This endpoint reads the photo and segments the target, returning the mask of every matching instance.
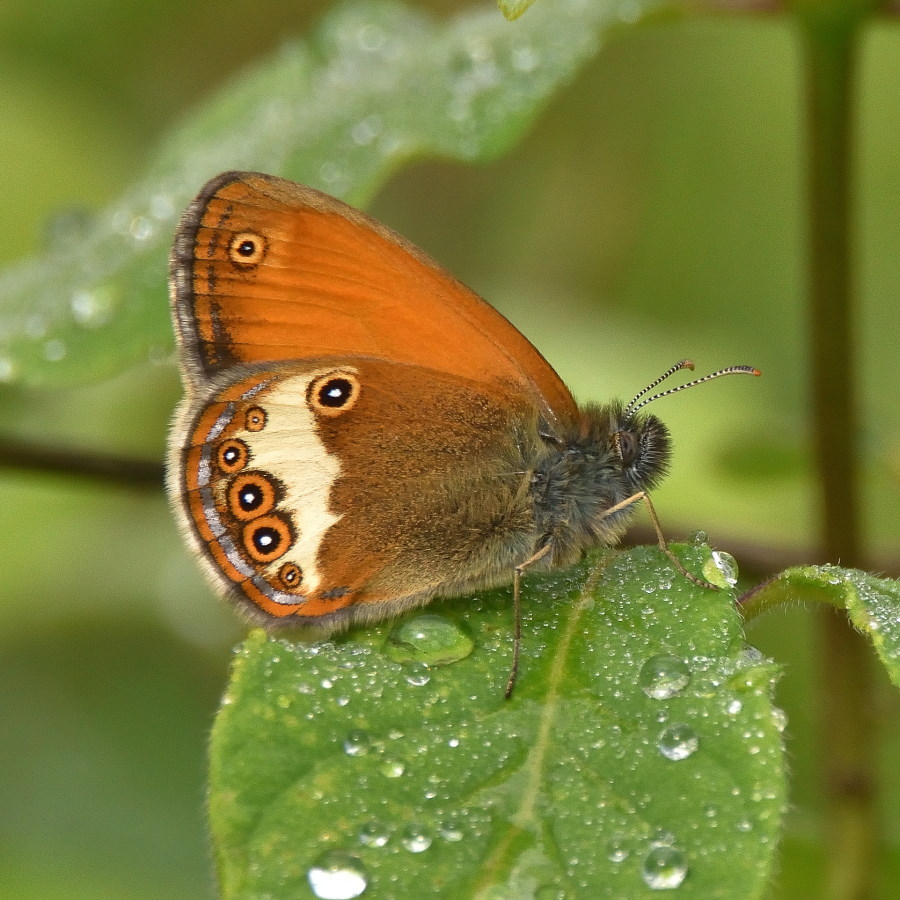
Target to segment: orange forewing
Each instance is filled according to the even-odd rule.
[[[173,299],[186,372],[196,387],[233,364],[308,358],[316,356],[365,356],[408,363],[486,383],[502,380],[522,388],[551,420],[572,418],[577,411],[569,390],[537,350],[499,313],[403,238],[349,206],[311,189],[275,177],[249,173],[226,173],[210,182],[185,215],[173,251]],[[261,235],[265,242],[265,262],[257,267],[238,267],[229,256],[229,241],[243,232]]]

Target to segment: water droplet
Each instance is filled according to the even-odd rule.
[[[695,530],[690,537],[690,542],[698,547],[709,543],[709,535],[704,531],[700,530]]]
[[[143,216],[134,216],[131,221],[129,227],[129,232],[132,239],[135,243],[143,243],[153,238],[156,232],[156,225],[151,218]]]
[[[424,686],[430,681],[431,677],[428,666],[422,662],[412,662],[404,667],[404,678],[410,685],[417,686]]]
[[[782,733],[785,731],[788,722],[787,715],[783,709],[776,707],[774,707],[771,714],[773,724],[778,731]]]
[[[624,839],[620,837],[614,837],[607,843],[607,858],[612,862],[617,864],[625,861],[630,855],[630,851],[626,845]]]
[[[386,826],[379,822],[373,820],[362,826],[359,833],[359,842],[367,846],[376,847],[383,847],[389,842],[389,831]]]
[[[668,699],[680,693],[690,683],[691,675],[689,667],[680,659],[669,654],[658,654],[649,658],[641,668],[638,678],[638,683],[646,695],[654,699]]]
[[[438,830],[439,835],[447,842],[458,842],[462,840],[464,836],[463,829],[457,821],[450,819],[440,823]]]
[[[738,699],[733,699],[729,701],[726,707],[727,712],[731,715],[736,715],[742,711],[743,705],[742,701]]]
[[[424,825],[413,823],[408,825],[403,829],[400,839],[403,846],[412,853],[419,853],[425,851],[430,847],[433,841],[433,837],[431,833]]]
[[[474,639],[468,627],[437,614],[423,614],[399,623],[391,630],[385,645],[385,653],[393,662],[404,663],[417,662],[432,666],[446,665],[468,657],[474,648]]]
[[[682,760],[690,756],[698,749],[699,739],[694,729],[688,725],[680,723],[675,723],[664,729],[658,737],[657,746],[662,755],[671,760],[676,761]]]
[[[381,771],[384,776],[390,778],[399,778],[405,773],[405,764],[401,761],[394,759],[386,759],[381,766]]]
[[[710,558],[704,565],[703,573],[711,582],[732,588],[738,581],[738,567],[736,561],[729,553],[722,551],[713,551]]]
[[[367,888],[367,876],[360,860],[356,857],[343,851],[331,850],[322,855],[319,859],[308,871],[307,878],[314,895],[322,900],[349,900],[360,896]]]
[[[741,820],[735,826],[738,831],[744,833],[750,832],[753,828],[753,824],[748,820]]]
[[[355,757],[366,755],[372,747],[373,743],[371,736],[365,730],[359,729],[354,729],[349,732],[343,743],[344,752],[349,756]]]
[[[678,888],[684,880],[688,871],[687,860],[683,852],[673,847],[665,845],[658,845],[651,848],[644,859],[641,870],[641,876],[646,885],[654,890],[665,890]]]

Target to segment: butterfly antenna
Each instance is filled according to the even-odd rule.
[[[672,375],[678,371],[685,369],[693,371],[695,367],[693,362],[688,359],[683,359],[674,365],[664,373],[638,392],[625,409],[624,414],[626,417],[633,411],[638,400]]]
[[[625,415],[629,416],[648,404],[660,398],[706,382],[724,375],[741,374],[760,376],[761,372],[754,367],[741,365],[727,367],[681,385],[662,391],[644,399],[637,403],[640,398],[676,371],[685,368],[694,369],[693,364],[689,360],[684,360],[674,366],[666,373],[636,395],[626,408]]]

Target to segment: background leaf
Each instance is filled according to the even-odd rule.
[[[846,611],[854,627],[868,636],[894,684],[900,687],[900,582],[892,579],[881,578],[865,572],[831,565],[790,568],[752,591],[748,601],[742,607],[747,615],[752,616],[765,609],[799,600],[829,604]]]
[[[574,896],[653,897],[661,887],[681,884],[679,897],[758,897],[770,874],[785,801],[782,743],[783,715],[770,702],[778,667],[745,646],[730,591],[705,591],[678,575],[658,551],[641,548],[598,568],[597,560],[559,575],[526,582],[522,678],[510,703],[502,698],[511,652],[509,590],[429,608],[422,630],[472,631],[477,649],[451,664],[396,663],[384,649],[390,625],[324,644],[298,644],[253,632],[240,650],[212,738],[210,812],[224,897],[299,897],[309,895],[309,870],[367,883],[366,897],[523,897],[553,889]],[[692,547],[683,556],[690,568],[711,560],[708,548]]]
[[[0,381],[59,382],[111,373],[139,360],[168,354],[173,342],[165,297],[166,261],[177,217],[207,178],[226,169],[251,169],[285,175],[354,202],[362,203],[401,161],[425,153],[466,160],[489,160],[510,147],[553,93],[595,52],[603,34],[621,22],[619,4],[562,0],[513,28],[494,11],[472,13],[443,24],[411,9],[390,3],[355,3],[335,8],[307,41],[292,44],[227,87],[167,142],[149,173],[103,213],[57,227],[55,244],[46,255],[11,268],[0,281]],[[631,6],[630,18],[660,4],[656,0]]]

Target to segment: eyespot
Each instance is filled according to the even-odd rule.
[[[275,484],[262,472],[245,472],[234,478],[228,488],[227,495],[228,508],[235,517],[241,520],[250,520],[270,512],[276,504],[278,498]]]
[[[267,415],[265,410],[257,405],[247,410],[245,417],[245,428],[251,432],[259,432],[265,427],[267,420]]]
[[[303,577],[302,569],[294,563],[289,562],[284,564],[279,568],[277,576],[282,589],[289,592],[293,592],[297,591],[302,587]]]
[[[216,458],[219,469],[226,474],[232,474],[241,470],[247,465],[250,455],[247,445],[239,439],[230,439],[223,442],[219,447],[216,454]]]
[[[257,267],[264,259],[266,252],[266,241],[261,235],[249,231],[245,231],[234,235],[229,243],[228,254],[232,263],[241,268],[248,269]]]
[[[323,415],[333,417],[349,411],[357,402],[360,392],[360,383],[353,373],[346,371],[337,371],[316,378],[310,383],[307,393],[307,401],[314,411]]]
[[[293,544],[293,537],[291,528],[285,517],[275,514],[254,519],[245,526],[242,534],[244,547],[249,556],[254,560],[261,563],[270,563],[282,556]]]

